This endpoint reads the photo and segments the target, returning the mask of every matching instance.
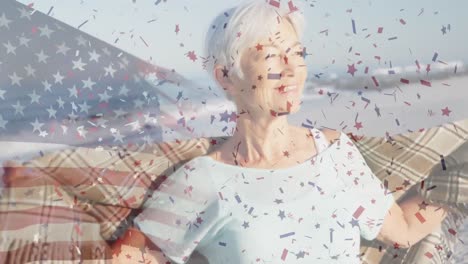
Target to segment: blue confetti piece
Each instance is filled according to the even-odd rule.
[[[235,197],[238,203],[241,203],[241,199],[240,199],[239,195],[236,194]]]
[[[248,212],[249,216],[251,214],[254,209],[255,208],[251,207],[250,208]]]
[[[269,73],[268,74],[267,78],[271,80],[272,79],[281,79],[281,74],[277,74]]]
[[[446,166],[445,162],[444,157],[443,155],[440,155],[442,168],[445,172],[446,168]]]
[[[280,238],[283,238],[291,236],[295,234],[295,232],[291,232],[284,234],[280,235]]]
[[[220,242],[218,243],[220,246],[224,246],[225,248],[226,244],[225,242]]]
[[[356,31],[355,22],[353,19],[352,22],[353,33],[356,34]]]
[[[438,56],[438,54],[436,51],[433,56],[432,61],[435,62]]]

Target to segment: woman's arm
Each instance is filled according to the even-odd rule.
[[[408,248],[417,243],[436,229],[440,227],[441,223],[447,215],[448,207],[437,204],[430,204],[424,201],[422,197],[417,194],[413,194],[408,198],[403,201],[399,205],[395,203],[390,209],[385,218],[380,232],[377,239],[396,248]]]

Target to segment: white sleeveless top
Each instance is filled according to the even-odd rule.
[[[382,183],[372,172],[354,144],[346,134],[342,133],[337,141],[329,145],[323,133],[319,129],[311,128],[319,153],[304,162],[289,168],[272,170],[236,166],[223,163],[206,156],[200,156],[189,161],[169,176],[146,202],[142,213],[135,218],[135,225],[157,245],[169,259],[176,263],[186,263],[195,249],[207,258],[211,264],[290,263],[360,263],[360,236],[368,240],[373,240],[377,236],[387,212],[394,202],[393,196],[385,191]]]

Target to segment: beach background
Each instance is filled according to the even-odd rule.
[[[203,69],[202,36],[209,27],[211,19],[224,8],[241,1],[179,1],[163,0],[144,2],[135,0],[103,1],[98,2],[81,0],[63,2],[48,0],[18,2],[33,8],[27,12],[34,17],[37,12],[57,20],[82,32],[85,39],[95,38],[126,53],[134,59],[171,69],[184,78],[180,85],[163,81],[159,76],[150,74],[131,81],[125,89],[125,101],[120,100],[122,80],[110,80],[102,87],[73,97],[70,91],[74,83],[55,84],[52,93],[42,93],[39,105],[32,102],[31,92],[44,90],[42,83],[24,80],[20,89],[13,83],[13,72],[27,79],[25,72],[13,70],[12,64],[0,63],[0,92],[1,111],[0,118],[1,161],[9,159],[24,161],[43,153],[76,145],[96,147],[106,142],[115,144],[139,141],[148,143],[200,137],[231,135],[236,123],[228,118],[236,109]],[[468,33],[465,27],[468,22],[463,10],[468,10],[468,2],[459,0],[450,2],[430,1],[355,1],[343,4],[336,1],[304,1],[295,2],[303,7],[308,20],[304,42],[309,73],[299,112],[288,117],[291,123],[299,126],[328,127],[359,135],[385,136],[432,127],[451,121],[467,118],[468,80]],[[0,57],[13,56],[10,45],[17,45],[20,35],[8,30],[14,23],[0,28],[9,34],[0,36]],[[457,264],[468,258],[468,220],[462,230],[456,230],[460,241],[454,255]],[[65,130],[62,118],[70,121],[70,114],[83,118],[80,122],[67,123],[67,130],[82,135],[76,142],[64,140],[56,143],[53,136],[62,139]],[[98,84],[110,74],[102,68],[88,76]],[[107,107],[113,111],[100,111],[101,96],[107,89],[109,98]],[[103,123],[98,126],[105,132],[93,133],[96,124],[91,117],[98,114]],[[26,107],[21,116],[14,106],[18,101]],[[50,118],[49,106],[58,111],[57,118]],[[0,18],[12,19],[12,14],[0,11]],[[87,51],[81,62],[91,65]],[[57,104],[57,98],[63,99],[65,107],[61,109]],[[125,73],[126,69],[115,67],[116,75]],[[48,132],[47,137],[39,138],[40,131]],[[354,74],[349,74],[352,64],[357,70]],[[50,23],[50,29],[57,31],[56,25]],[[106,52],[96,48],[103,58]],[[31,64],[37,60],[37,56],[31,56]],[[71,50],[76,53],[70,59],[77,60],[76,50]],[[36,140],[24,140],[32,135]],[[108,56],[119,57],[119,52]],[[155,127],[151,131],[142,127]]]

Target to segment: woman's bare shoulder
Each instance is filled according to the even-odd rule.
[[[321,129],[322,132],[325,136],[327,140],[331,143],[332,143],[340,138],[342,132],[338,130],[336,130],[325,128],[326,129]]]

